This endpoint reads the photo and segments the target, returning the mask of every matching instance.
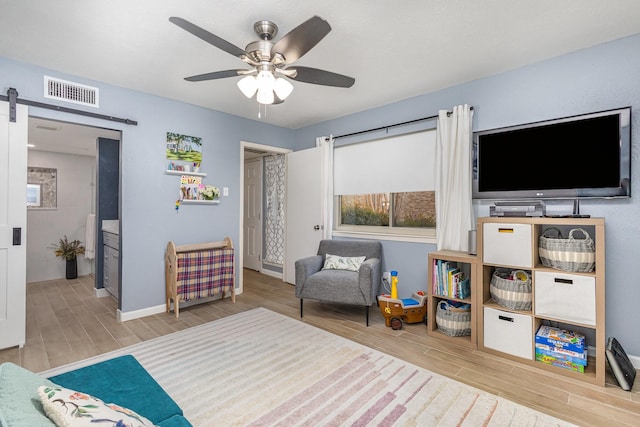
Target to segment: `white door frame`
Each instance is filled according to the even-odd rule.
[[[236,245],[237,249],[235,252],[237,254],[238,282],[237,294],[241,294],[243,291],[243,277],[244,231],[244,226],[243,222],[244,218],[244,171],[245,149],[250,148],[276,154],[286,154],[294,150],[271,146],[244,141],[240,141],[240,171],[239,198],[241,206],[239,210],[239,237]]]
[[[248,245],[244,248],[243,255],[248,255],[244,260],[249,268],[258,271],[262,271],[263,253],[262,254],[263,240],[263,197],[264,189],[263,176],[264,172],[263,167],[264,161],[262,156],[250,159],[245,158],[244,169],[245,182],[244,183],[245,197],[243,201],[244,210],[243,221],[243,231],[247,233],[247,240],[242,241]]]

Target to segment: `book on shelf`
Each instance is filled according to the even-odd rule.
[[[435,258],[433,267],[432,290],[434,294],[447,297],[463,299],[470,297],[469,281],[465,277],[464,271],[462,272],[458,263],[436,259]]]

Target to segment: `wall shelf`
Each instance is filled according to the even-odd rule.
[[[219,204],[220,200],[219,199],[213,200],[194,200],[184,199],[180,201],[180,204]]]
[[[206,173],[198,172],[183,171],[169,170],[165,170],[165,174],[170,175],[179,175],[177,176],[184,175],[206,177],[207,175]]]

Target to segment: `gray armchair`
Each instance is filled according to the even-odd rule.
[[[321,240],[317,255],[295,261],[295,294],[300,300],[300,316],[303,317],[303,302],[304,298],[330,302],[365,306],[366,325],[369,325],[369,309],[372,304],[377,301],[381,280],[382,244],[377,241],[359,241]],[[322,270],[326,254],[348,257],[366,256],[365,260],[358,271],[336,270]]]

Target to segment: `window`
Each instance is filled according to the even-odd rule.
[[[27,184],[27,198],[26,202],[27,206],[32,206],[41,207],[41,184]]]
[[[362,231],[399,234],[432,234],[436,225],[435,204],[435,191],[423,191],[421,192],[385,193],[361,195],[353,195],[337,196],[337,204],[339,208],[339,219],[336,223],[339,230]]]
[[[382,234],[435,236],[436,215],[435,210],[435,130],[430,130],[371,141],[336,147],[334,153],[334,183],[336,226],[336,231],[365,232]]]
[[[57,204],[57,169],[53,168],[45,168],[28,166],[27,171],[27,207],[32,208],[39,208],[43,209],[56,208]]]

